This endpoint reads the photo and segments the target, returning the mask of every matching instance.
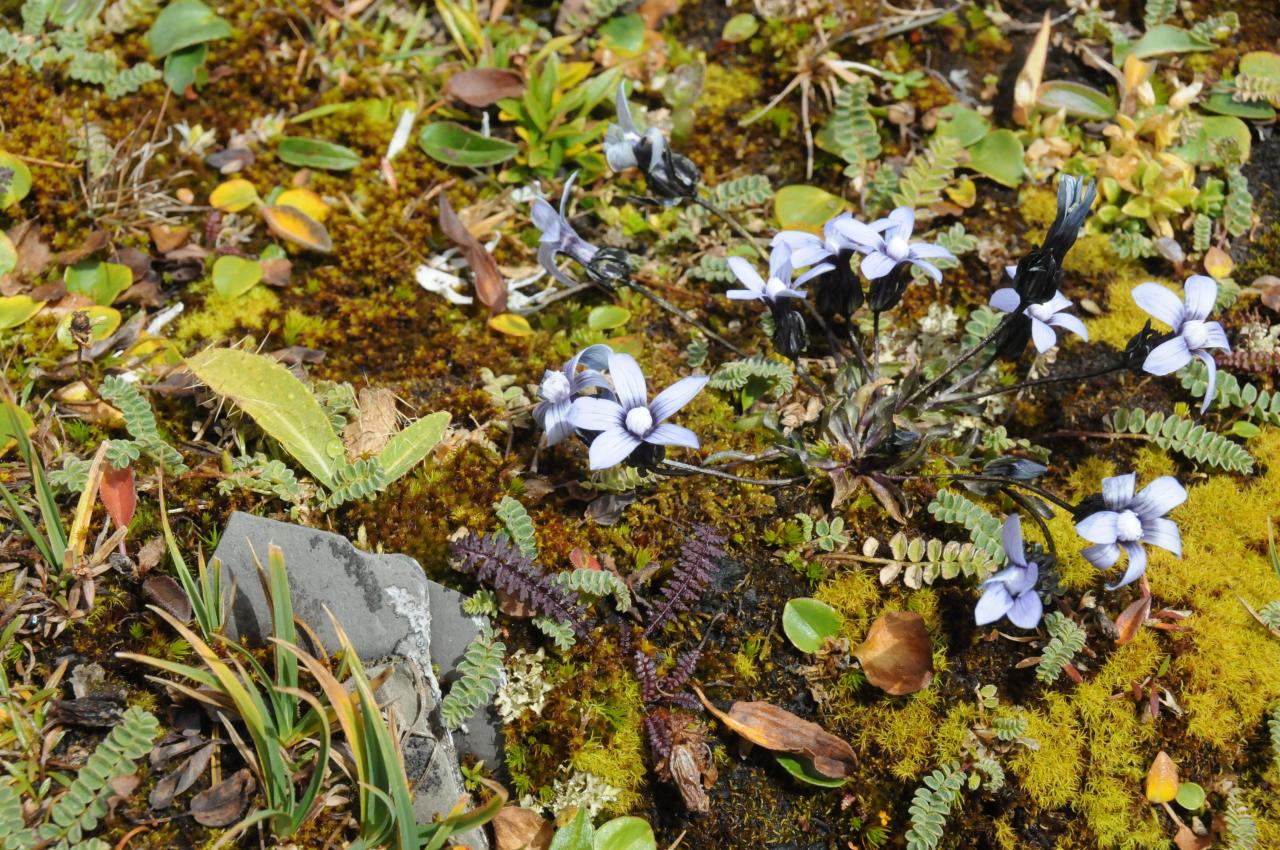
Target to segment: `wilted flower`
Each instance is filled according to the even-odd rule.
[[[1022,351],[1028,333],[1038,352],[1043,353],[1053,348],[1057,341],[1056,333],[1052,328],[1059,327],[1069,331],[1087,341],[1089,337],[1086,327],[1078,317],[1062,312],[1074,303],[1059,292],[1055,292],[1052,298],[1043,303],[1030,303],[1021,309],[1021,320],[1025,321],[1021,341],[1017,346],[1018,353]],[[990,298],[989,305],[994,309],[1010,313],[1018,312],[1021,301],[1015,289],[1008,287],[997,290]]]
[[[1096,184],[1065,174],[1059,184],[1057,199],[1057,214],[1042,244],[1031,251],[1013,268],[1014,288],[1018,295],[1022,306],[1047,302],[1058,292],[1062,264],[1067,253],[1074,244],[1096,194]]]
[[[775,236],[771,244],[775,250],[781,247],[788,250],[792,267],[810,267],[794,282],[797,287],[811,280],[815,282],[815,306],[820,314],[829,318],[840,313],[849,317],[862,305],[864,298],[861,282],[852,266],[853,257],[864,248],[844,233],[844,224],[854,221],[851,214],[843,213],[825,223],[822,237],[802,231],[782,231]]]
[[[1181,538],[1176,524],[1164,516],[1187,499],[1187,492],[1173,476],[1158,477],[1135,495],[1136,474],[1103,478],[1101,499],[1094,497],[1077,508],[1076,532],[1095,545],[1082,549],[1082,555],[1098,569],[1109,569],[1117,562],[1122,548],[1128,554],[1128,565],[1121,581],[1107,588],[1113,590],[1135,581],[1145,573],[1147,558],[1143,543],[1149,543],[1165,549],[1181,558]]]
[[[555,445],[572,435],[574,429],[568,420],[573,401],[585,390],[592,387],[608,390],[610,385],[601,371],[607,367],[609,355],[613,353],[608,345],[596,344],[587,347],[566,362],[561,370],[546,370],[537,394],[541,400],[534,408],[533,416],[546,432],[548,446]],[[579,372],[579,366],[585,367]]]
[[[840,223],[840,232],[859,246],[864,255],[860,270],[869,281],[887,277],[901,264],[908,263],[923,269],[936,283],[941,281],[941,270],[926,260],[939,258],[956,259],[945,247],[922,242],[910,242],[915,222],[915,212],[907,207],[898,207],[885,218],[870,225],[851,219]]]
[[[582,430],[599,432],[592,441],[589,450],[589,466],[594,470],[608,468],[626,460],[638,449],[647,446],[659,448],[655,458],[660,460],[663,447],[672,445],[698,449],[700,444],[697,436],[688,429],[665,421],[687,404],[709,380],[706,376],[690,376],[677,381],[649,402],[645,378],[635,360],[627,354],[609,353],[607,363],[616,399],[581,397],[573,401],[569,416],[571,426]]]
[[[585,267],[589,265],[600,250],[579,236],[564,215],[567,208],[572,185],[577,176],[576,172],[569,177],[564,188],[559,211],[543,198],[534,198],[531,211],[532,220],[542,233],[537,255],[540,265],[550,273],[555,279],[568,286],[573,286],[578,283],[566,275],[557,266],[557,256],[561,254],[567,255]]]
[[[1204,363],[1208,371],[1208,385],[1200,413],[1207,411],[1215,395],[1216,363],[1208,349],[1231,350],[1224,330],[1219,322],[1206,320],[1216,301],[1218,285],[1214,278],[1194,274],[1184,283],[1184,301],[1157,283],[1144,283],[1134,288],[1132,294],[1136,303],[1154,318],[1172,327],[1172,336],[1153,348],[1143,362],[1143,369],[1154,375],[1166,375],[1186,365],[1194,355]]]
[[[651,191],[667,203],[694,196],[701,178],[700,171],[689,159],[672,151],[661,131],[651,127],[642,135],[635,124],[631,114],[624,87],[620,84],[616,93],[617,124],[610,124],[606,131],[604,146],[606,159],[614,172],[637,166],[645,175]]]
[[[996,621],[1005,616],[1018,627],[1025,629],[1036,628],[1043,614],[1043,604],[1036,590],[1040,569],[1036,561],[1027,561],[1019,515],[1011,514],[1004,522],[1002,540],[1009,566],[982,583],[983,593],[975,608],[975,621],[977,625],[985,625]]]

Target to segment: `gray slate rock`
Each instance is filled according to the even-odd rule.
[[[342,626],[361,659],[372,668],[394,662],[396,671],[383,689],[400,717],[407,772],[415,793],[415,810],[423,821],[450,810],[464,792],[456,752],[471,752],[494,768],[500,757],[500,738],[496,718],[491,710],[473,717],[465,730],[451,735],[440,718],[441,683],[433,669],[438,670],[447,687],[467,646],[479,631],[480,622],[462,612],[463,595],[427,579],[419,563],[404,554],[375,554],[359,551],[346,538],[333,533],[236,512],[231,517],[214,554],[237,585],[230,609],[228,633],[258,645],[272,632],[270,611],[253,554],[265,564],[268,545],[275,544],[283,551],[296,616],[314,630],[331,653],[338,647],[337,635],[325,610],[326,606]],[[480,831],[459,838],[474,847],[489,846]]]

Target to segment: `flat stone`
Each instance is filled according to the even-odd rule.
[[[399,717],[407,772],[415,793],[415,811],[424,822],[451,809],[464,793],[457,752],[472,752],[492,767],[497,767],[501,740],[493,710],[473,716],[466,728],[451,736],[439,716],[442,679],[447,687],[468,644],[480,630],[481,621],[462,612],[463,595],[427,579],[420,565],[407,555],[363,553],[342,535],[236,512],[231,517],[214,554],[236,585],[236,596],[231,602],[227,632],[252,644],[263,644],[271,632],[270,610],[253,555],[265,565],[269,545],[279,546],[284,555],[295,615],[315,631],[329,653],[338,650],[337,634],[325,608],[341,625],[360,658],[372,668],[394,662],[395,672],[383,690]],[[458,838],[473,848],[489,846],[479,831]]]

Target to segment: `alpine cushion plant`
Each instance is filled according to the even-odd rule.
[[[589,449],[589,465],[592,470],[605,469],[631,459],[640,467],[654,467],[665,457],[665,446],[700,447],[699,438],[690,430],[666,421],[696,396],[709,380],[707,376],[690,376],[677,381],[649,402],[645,378],[636,361],[629,355],[614,352],[608,356],[608,368],[615,398],[581,397],[573,402],[569,415],[570,425],[583,431],[596,432]]]
[[[538,391],[540,400],[533,410],[534,419],[546,432],[548,446],[556,445],[571,435],[574,429],[569,420],[569,414],[574,400],[586,389],[593,388],[609,389],[609,383],[600,370],[605,369],[613,349],[603,344],[595,344],[583,349],[566,362],[561,370],[546,370]]]
[[[1216,301],[1218,285],[1214,278],[1194,274],[1186,280],[1182,300],[1163,286],[1150,282],[1141,284],[1133,289],[1132,295],[1137,305],[1157,320],[1172,327],[1171,334],[1151,350],[1143,364],[1143,369],[1153,375],[1164,376],[1187,365],[1194,356],[1204,363],[1208,371],[1207,388],[1201,410],[1202,414],[1207,411],[1215,396],[1216,363],[1209,349],[1231,350],[1225,331],[1218,321],[1207,321]]]
[[[1177,525],[1165,516],[1187,499],[1187,491],[1173,476],[1161,476],[1135,494],[1136,473],[1103,478],[1101,497],[1091,497],[1076,509],[1076,531],[1085,539],[1095,544],[1082,550],[1081,554],[1096,568],[1103,570],[1111,568],[1119,559],[1122,548],[1128,557],[1128,564],[1121,581],[1106,588],[1113,591],[1135,581],[1145,573],[1148,558],[1142,543],[1149,543],[1165,549],[1181,558],[1181,537]]]
[[[1036,589],[1039,578],[1039,565],[1033,560],[1027,559],[1019,514],[1010,514],[1002,527],[1002,545],[1010,565],[982,583],[983,592],[975,608],[975,621],[977,625],[985,625],[1006,617],[1019,628],[1032,629],[1038,625],[1043,614],[1043,604]]]

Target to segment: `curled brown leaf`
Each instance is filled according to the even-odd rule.
[[[927,687],[933,676],[932,643],[920,615],[912,612],[892,611],[880,615],[872,625],[864,642],[853,651],[871,684],[895,696],[913,693]]]
[[[472,271],[477,300],[494,315],[505,312],[507,303],[507,290],[506,283],[494,259],[477,239],[465,227],[451,206],[445,193],[441,192],[439,196],[439,221],[442,232],[458,247]]]
[[[191,802],[190,811],[196,821],[204,826],[218,828],[230,826],[240,819],[248,805],[256,785],[252,773],[248,768],[244,768],[215,785],[196,795]]]
[[[518,73],[509,69],[487,68],[474,68],[451,75],[447,80],[444,89],[445,95],[475,107],[487,107],[502,99],[519,97],[524,94],[525,84],[523,77]]]

